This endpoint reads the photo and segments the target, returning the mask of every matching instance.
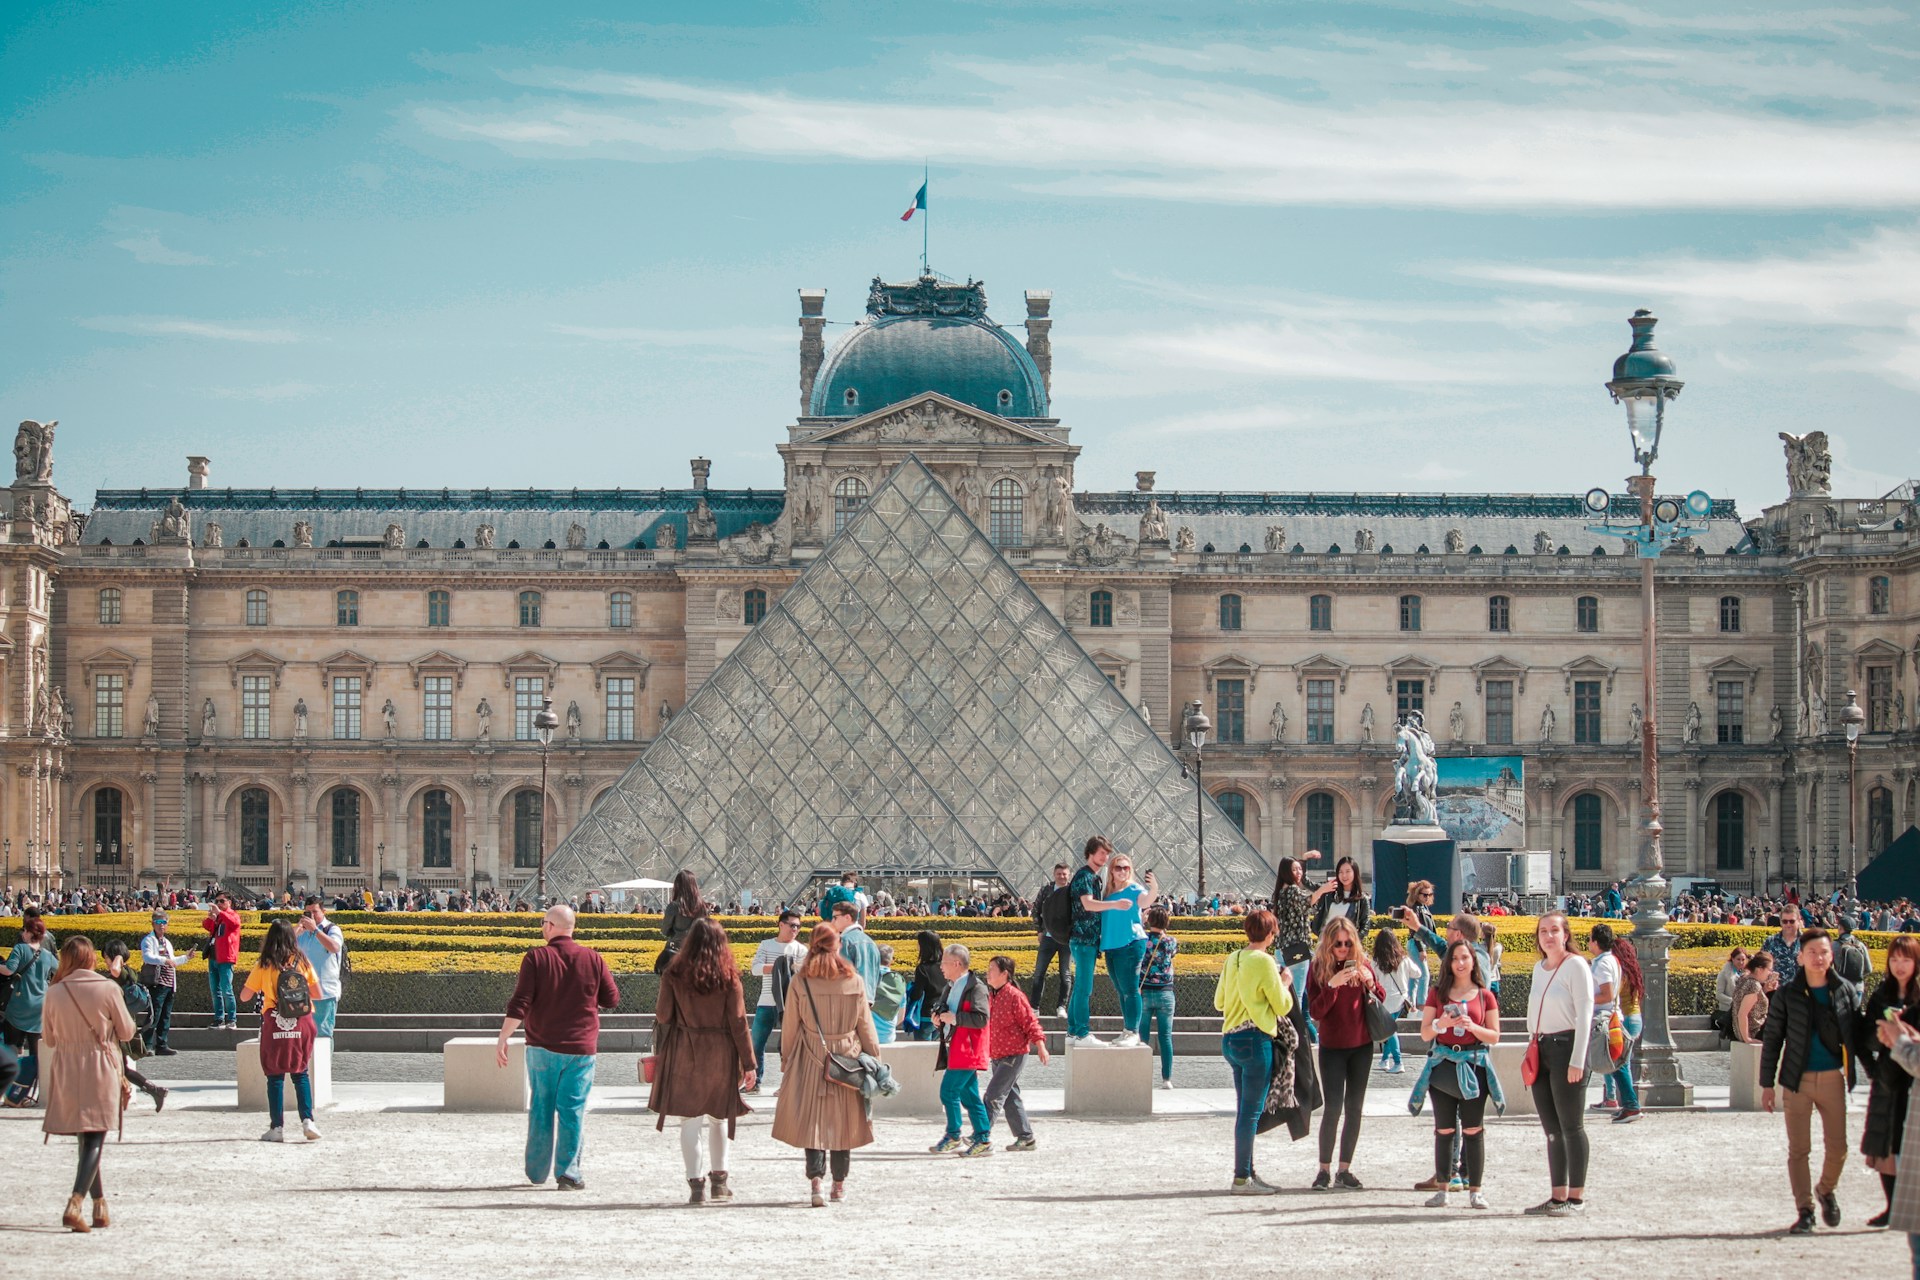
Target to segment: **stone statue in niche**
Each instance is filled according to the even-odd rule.
[[[1190,554],[1195,552],[1197,544],[1194,532],[1190,526],[1180,526],[1177,531],[1176,536],[1175,550],[1180,553]]]
[[[405,534],[403,526],[397,523],[389,523],[386,527],[383,537],[383,546],[387,549],[403,549],[405,544]]]
[[[1375,713],[1370,700],[1363,707],[1360,719],[1361,737],[1362,743],[1370,745],[1374,742],[1375,722]]]
[[[1799,437],[1785,432],[1777,433],[1784,446],[1786,469],[1791,496],[1824,495],[1830,492],[1831,458],[1827,433],[1816,430]]]
[[[1356,529],[1354,541],[1354,551],[1361,553],[1370,553],[1376,551],[1376,538],[1373,530],[1366,528]]]
[[[1143,700],[1139,705],[1137,709],[1143,721],[1150,729],[1152,725],[1152,716],[1150,708],[1147,703]]]
[[[1276,701],[1273,705],[1269,720],[1269,740],[1276,744],[1284,741],[1288,718],[1284,708],[1281,703]]]
[[[1824,736],[1828,731],[1827,697],[1816,690],[1811,697],[1811,710],[1812,730],[1814,734]]]
[[[1893,704],[1895,731],[1903,733],[1908,730],[1907,715],[1907,704],[1903,689],[1897,689],[1894,695]]]
[[[582,714],[577,700],[570,700],[567,708],[565,720],[566,730],[566,736],[569,741],[577,741],[581,738],[582,724]]]
[[[16,482],[50,482],[51,475],[53,438],[58,421],[41,422],[24,419],[18,426],[14,450],[16,461]]]
[[[213,700],[209,697],[203,701],[201,717],[201,737],[206,740],[211,740],[217,738],[217,711]]]
[[[1690,702],[1684,719],[1684,743],[1688,745],[1699,745],[1701,736],[1703,716],[1698,702]]]
[[[587,531],[583,525],[575,522],[569,525],[566,535],[566,547],[570,550],[582,550],[586,548],[587,542]]]
[[[695,507],[687,514],[688,540],[690,544],[696,541],[711,541],[716,537],[717,521],[705,497],[701,496],[696,501]]]
[[[160,705],[157,695],[150,693],[146,701],[143,719],[143,737],[156,737],[159,733],[161,712]]]
[[[203,547],[214,549],[223,548],[223,531],[222,526],[219,522],[209,521],[203,527]]]
[[[155,542],[186,542],[190,537],[190,518],[179,498],[176,496],[170,499],[160,518],[151,528]]]
[[[1463,533],[1458,529],[1449,529],[1444,536],[1444,545],[1446,554],[1464,554],[1466,550],[1466,543]]]
[[[483,740],[491,740],[491,723],[493,712],[488,700],[483,694],[476,707],[476,716],[478,727],[477,738]]]
[[[674,712],[669,702],[663,700],[660,707],[660,728],[664,731],[670,723]]]
[[[975,525],[982,523],[982,493],[979,483],[970,472],[963,472],[955,483],[953,492],[956,503]]]
[[[1280,553],[1286,551],[1286,532],[1283,525],[1271,525],[1266,527],[1264,541],[1264,550],[1268,553]]]
[[[397,737],[397,709],[392,699],[388,698],[384,702],[381,713],[385,738],[392,739]]]
[[[1644,731],[1644,711],[1637,702],[1631,705],[1628,720],[1629,742],[1638,743],[1642,738]]]
[[[1150,498],[1148,505],[1140,520],[1139,540],[1143,543],[1163,543],[1167,541],[1168,526],[1164,511],[1159,505],[1156,498]]]
[[[308,708],[303,698],[297,700],[293,710],[294,720],[294,738],[303,739],[308,736]]]
[[[1049,468],[1049,476],[1044,488],[1045,502],[1045,522],[1048,535],[1056,541],[1064,539],[1068,514],[1072,506],[1070,484],[1065,475],[1053,468]]]
[[[1784,723],[1782,713],[1777,704],[1770,708],[1768,717],[1769,731],[1768,742],[1777,743],[1782,739],[1784,732]]]
[[[64,689],[57,687],[52,691],[58,713],[57,718],[62,736],[72,740],[74,727],[74,713],[72,703],[64,693]]]
[[[485,550],[493,550],[495,546],[496,535],[495,528],[492,524],[480,524],[476,530],[474,545],[476,549]]]
[[[293,547],[298,548],[313,548],[313,529],[310,521],[300,520],[294,522],[292,531],[293,535]]]
[[[1557,726],[1557,716],[1551,704],[1543,708],[1540,723],[1539,740],[1543,743],[1552,743]]]
[[[1450,709],[1448,718],[1450,742],[1455,743],[1461,742],[1464,738],[1466,730],[1466,722],[1462,702],[1456,700]]]
[[[1544,531],[1536,532],[1533,545],[1533,554],[1538,555],[1551,555],[1555,549],[1551,535]]]

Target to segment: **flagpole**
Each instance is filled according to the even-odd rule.
[[[922,272],[923,276],[930,273],[928,250],[930,231],[930,190],[928,190],[927,206],[923,210],[923,239]],[[930,179],[930,167],[923,164],[923,190],[927,190]]]

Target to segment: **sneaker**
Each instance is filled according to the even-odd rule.
[[[1331,1188],[1331,1177],[1329,1171],[1323,1169],[1318,1172],[1311,1185],[1311,1189],[1317,1191],[1325,1191]]]
[[[1479,1191],[1470,1191],[1469,1196],[1469,1208],[1477,1210],[1486,1210],[1490,1208],[1489,1204],[1485,1196]]]
[[[1339,1170],[1335,1176],[1334,1181],[1335,1187],[1345,1190],[1363,1190],[1363,1184],[1348,1170]]]
[[[1253,1178],[1234,1178],[1229,1194],[1245,1196],[1263,1196],[1277,1194],[1276,1189]]]
[[[959,1154],[962,1158],[983,1157],[993,1155],[993,1148],[990,1141],[985,1137],[973,1139]]]
[[[1595,1111],[1602,1111],[1617,1110],[1619,1106],[1618,1102],[1612,1099],[1604,1099],[1591,1105],[1589,1109]]]
[[[1814,1209],[1810,1208],[1805,1208],[1800,1210],[1795,1221],[1788,1229],[1788,1235],[1810,1235],[1814,1233],[1815,1221]]]
[[[1831,1191],[1819,1196],[1822,1219],[1827,1227],[1834,1228],[1840,1227],[1842,1220],[1842,1214],[1836,1193]]]
[[[1064,1043],[1067,1048],[1082,1048],[1105,1047],[1105,1043],[1090,1034],[1083,1036],[1067,1036]]]
[[[169,1046],[159,1046],[153,1050],[154,1056],[175,1056],[178,1051]]]
[[[1448,1189],[1455,1192],[1464,1191],[1468,1189],[1467,1184],[1462,1177],[1455,1175],[1449,1180]]]
[[[1057,1017],[1064,1019],[1068,1016],[1067,1006],[1063,1004],[1057,1007],[1055,1013]]]
[[[1032,1134],[1008,1144],[1004,1149],[1010,1152],[1023,1152],[1032,1151],[1037,1148],[1037,1140]]]
[[[1584,1215],[1587,1206],[1584,1200],[1577,1200],[1569,1199],[1561,1204],[1550,1216],[1561,1216],[1568,1217]]]
[[[1404,1073],[1404,1066],[1400,1063],[1395,1063],[1384,1067],[1384,1074],[1399,1075]]]
[[[1158,1088],[1164,1091],[1171,1091],[1174,1087],[1171,1080],[1167,1078],[1162,1078],[1159,1083]]]
[[[1872,1229],[1884,1229],[1889,1225],[1890,1217],[1890,1208],[1867,1219],[1866,1226]]]
[[[1256,1186],[1264,1189],[1268,1194],[1278,1194],[1279,1189],[1267,1183],[1258,1175],[1257,1171],[1250,1175],[1250,1181]]]
[[[581,1191],[585,1189],[584,1177],[571,1177],[564,1175],[556,1175],[556,1182],[558,1189],[565,1191]]]
[[[1142,1043],[1137,1034],[1130,1031],[1124,1033],[1111,1042],[1110,1047],[1121,1048],[1139,1047]]]
[[[1449,1208],[1449,1194],[1447,1190],[1438,1190],[1424,1202],[1424,1207],[1431,1208]]]
[[[1565,1205],[1565,1201],[1551,1199],[1526,1208],[1522,1212],[1524,1216],[1556,1216]]]
[[[1612,1124],[1630,1124],[1641,1118],[1644,1113],[1642,1109],[1636,1108],[1618,1110],[1611,1120]]]
[[[311,1118],[302,1119],[301,1125],[302,1133],[305,1139],[310,1142],[320,1140],[322,1135]]]
[[[1445,1189],[1443,1180],[1437,1177],[1430,1177],[1414,1184],[1412,1189],[1416,1191],[1432,1191]]]
[[[929,1148],[930,1154],[946,1154],[959,1150],[965,1145],[959,1135],[948,1135]]]
[[[756,1083],[753,1087],[741,1091],[747,1095],[758,1095],[762,1092],[760,1084]]]
[[[265,1131],[261,1137],[261,1141],[273,1143],[285,1143],[285,1138],[283,1128],[279,1126],[274,1126]]]

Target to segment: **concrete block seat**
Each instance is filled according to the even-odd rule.
[[[1522,1083],[1520,1069],[1527,1047],[1527,1039],[1523,1036],[1517,1039],[1505,1039],[1489,1048],[1494,1072],[1498,1079],[1504,1096],[1506,1117],[1537,1115],[1530,1088]],[[1495,1114],[1489,1106],[1487,1115]]]
[[[243,1111],[264,1112],[268,1110],[265,1073],[261,1069],[259,1051],[260,1041],[258,1035],[241,1041],[235,1047],[235,1071],[239,1108]],[[315,1111],[333,1105],[331,1070],[332,1040],[325,1036],[315,1039],[313,1057],[309,1076],[313,1093],[313,1103]],[[297,1114],[297,1106],[291,1081],[284,1088],[284,1107],[289,1118]]]
[[[943,1114],[939,1096],[940,1075],[935,1068],[939,1045],[935,1042],[898,1041],[880,1046],[880,1057],[888,1066],[901,1091],[891,1097],[877,1096],[873,1099],[873,1115],[892,1117],[931,1117]]]
[[[1122,1048],[1105,1045],[1083,1047],[1068,1045],[1065,1054],[1066,1075],[1065,1112],[1072,1114],[1115,1116],[1144,1116],[1152,1113],[1155,1054],[1144,1045]]]
[[[1729,1105],[1731,1110],[1752,1112],[1761,1110],[1760,1064],[1762,1046],[1758,1043],[1748,1043],[1735,1039],[1729,1046],[1729,1074],[1730,1092]]]
[[[443,1110],[461,1112],[527,1112],[530,1092],[525,1066],[525,1040],[517,1037],[510,1040],[508,1067],[498,1067],[496,1053],[497,1037],[456,1037],[446,1040],[442,1047],[443,1087]]]

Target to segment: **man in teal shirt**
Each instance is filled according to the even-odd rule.
[[[861,927],[858,905],[849,899],[833,904],[830,923],[840,936],[841,953],[861,977],[870,1007],[874,1000],[883,968],[878,947]],[[893,1028],[891,1022],[874,1015],[876,1038],[882,1043],[892,1040]]]

